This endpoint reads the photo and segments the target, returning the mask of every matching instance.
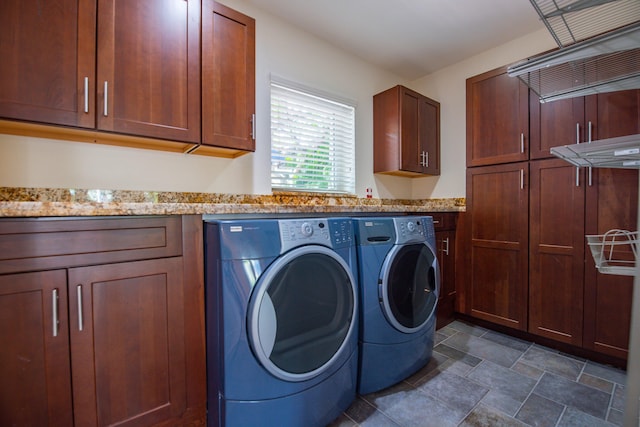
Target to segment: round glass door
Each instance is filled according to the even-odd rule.
[[[297,248],[276,259],[263,274],[255,285],[249,304],[248,317],[249,340],[254,353],[264,367],[276,377],[290,381],[302,381],[315,377],[330,367],[333,361],[342,353],[355,327],[357,292],[355,281],[346,262],[334,252],[322,246],[309,245]]]
[[[379,291],[384,313],[388,321],[397,329],[406,333],[413,333],[420,329],[429,319],[435,310],[438,297],[440,278],[439,267],[435,253],[431,247],[425,243],[400,245],[394,247],[387,256],[383,265]]]

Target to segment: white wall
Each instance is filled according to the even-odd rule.
[[[441,176],[421,178],[413,180],[412,198],[465,197],[466,147],[466,79],[490,70],[517,62],[553,48],[555,43],[547,30],[543,29],[507,43],[431,74],[409,84],[412,89],[441,102]]]
[[[407,82],[392,74],[372,66],[240,0],[224,0],[225,4],[256,19],[256,95],[257,135],[256,152],[233,159],[227,159],[34,138],[0,135],[0,186],[15,187],[86,188],[252,194],[267,194],[271,193],[270,178],[269,80],[273,75],[356,101],[356,193],[363,198],[367,187],[373,188],[374,197],[391,198],[420,198],[465,197],[465,149],[465,78],[550,48],[551,39],[541,32],[509,43],[411,83]],[[404,84],[439,101],[442,109],[442,176],[416,179],[373,175],[373,148],[372,95],[397,84]]]
[[[252,194],[271,194],[270,179],[269,83],[271,74],[356,101],[356,115],[357,195],[364,197],[366,187],[374,188],[374,197],[410,198],[412,184],[405,179],[382,179],[377,184],[372,172],[372,95],[402,81],[396,76],[364,62],[239,0],[227,0],[225,4],[256,19],[256,91],[257,139],[255,152],[235,159],[227,159],[62,141],[4,135],[0,135],[0,186],[19,187],[84,188],[169,191],[185,191]]]

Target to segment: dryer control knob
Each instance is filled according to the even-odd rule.
[[[415,229],[415,223],[411,222],[408,222],[407,225],[407,229],[411,232],[413,232]]]
[[[305,222],[301,226],[301,234],[305,237],[310,237],[313,233],[313,228],[310,224]]]

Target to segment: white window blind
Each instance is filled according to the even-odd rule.
[[[291,191],[342,193],[355,193],[355,108],[351,105],[301,88],[273,81],[271,85],[271,181],[273,189]]]

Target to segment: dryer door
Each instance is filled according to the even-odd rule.
[[[411,244],[399,245],[394,246],[387,256],[381,270],[381,276],[379,280],[379,296],[384,314],[391,325],[400,331],[407,333],[414,333],[424,326],[434,313],[439,291],[440,276],[439,267],[435,252],[431,246],[425,242]]]
[[[263,274],[254,287],[249,304],[247,321],[249,341],[254,353],[264,368],[277,377],[289,381],[303,381],[315,377],[331,367],[333,361],[346,351],[350,351],[348,338],[355,332],[357,318],[356,314],[357,298],[356,284],[348,264],[334,251],[319,245],[311,245],[296,248],[276,259]]]

